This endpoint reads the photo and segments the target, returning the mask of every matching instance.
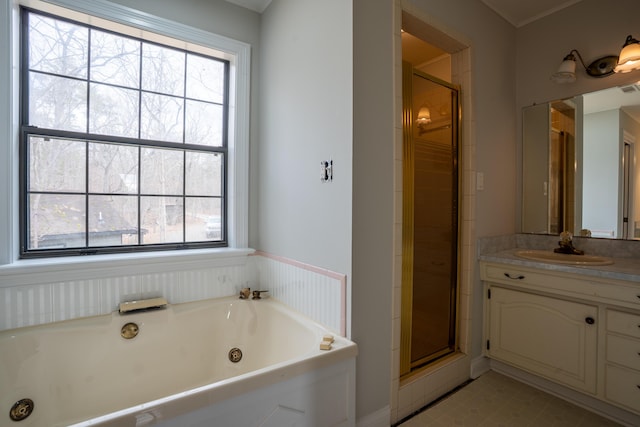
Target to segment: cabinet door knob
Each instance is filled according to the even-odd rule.
[[[513,280],[521,280],[525,278],[526,277],[522,275],[514,276],[509,273],[504,273],[505,277],[506,277]]]
[[[590,325],[594,324],[595,323],[595,319],[594,318],[589,316],[585,318],[585,322]]]

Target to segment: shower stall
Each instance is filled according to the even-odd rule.
[[[459,87],[412,68],[411,64],[405,63],[403,69],[403,241],[400,376],[406,376],[456,351],[457,347],[458,253],[459,205],[458,164],[459,152]]]

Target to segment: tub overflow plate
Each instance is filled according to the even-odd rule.
[[[21,421],[25,419],[30,416],[34,408],[34,402],[30,399],[26,398],[18,401],[14,404],[10,410],[10,416],[11,420],[16,421]]]
[[[126,339],[131,339],[137,336],[139,331],[139,328],[137,324],[132,322],[130,322],[121,327],[121,336]]]
[[[238,348],[233,348],[229,351],[228,356],[230,361],[234,363],[238,363],[242,359],[243,355],[241,350]]]

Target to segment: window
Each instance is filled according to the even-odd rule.
[[[22,10],[21,174],[21,257],[28,257],[226,246],[226,189],[229,80],[229,64],[227,60],[137,38],[27,9]]]

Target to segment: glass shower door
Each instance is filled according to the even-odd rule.
[[[403,239],[403,307],[401,339],[401,374],[406,374],[456,350],[456,316],[458,269],[458,89],[452,85],[411,69],[411,75],[405,71],[407,83],[403,93],[405,109],[404,114]]]

